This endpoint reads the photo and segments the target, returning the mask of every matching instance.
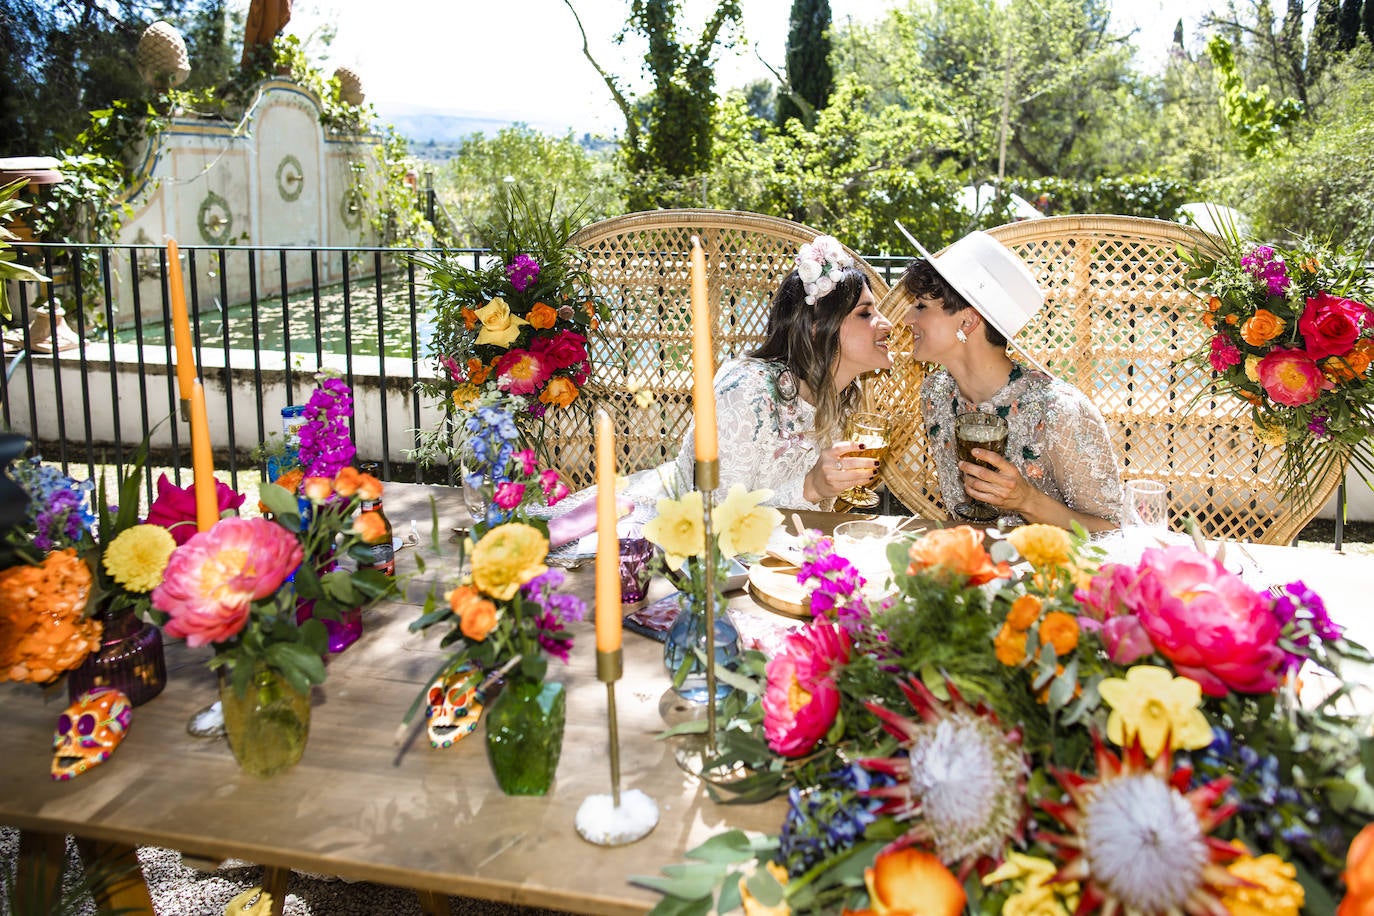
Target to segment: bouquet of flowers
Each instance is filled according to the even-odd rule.
[[[1189,277],[1201,281],[1202,321],[1214,333],[1208,345],[1193,357],[1211,368],[1214,389],[1250,403],[1252,424],[1261,441],[1284,449],[1280,477],[1288,497],[1304,498],[1303,484],[1337,467],[1353,466],[1366,481],[1374,470],[1370,433],[1374,426],[1374,379],[1369,371],[1374,352],[1374,282],[1360,259],[1334,248],[1307,242],[1288,250],[1243,241],[1232,231],[1224,235],[1219,250],[1197,249],[1187,256],[1194,268]]]
[[[1341,662],[1371,658],[1329,619],[1319,596],[1299,581],[1259,594],[1217,560],[1188,547],[1151,548],[1134,564],[1110,564],[1057,528],[1030,524],[985,551],[981,531],[951,527],[890,548],[897,593],[881,602],[864,602],[861,576],[814,533],[798,578],[810,585],[814,618],[769,659],[748,653],[753,702],[736,704],[721,732],[721,762],[753,771],[741,785],[751,798],[786,790],[789,806],[778,836],[720,835],[688,855],[698,860],[640,882],[665,892],[664,909],[686,904],[760,912],[1089,914],[1093,913],[1268,914],[1329,913],[1348,848],[1352,894],[1368,866],[1351,841],[1374,813],[1368,719],[1342,710]]]
[[[545,433],[554,413],[581,404],[582,389],[589,377],[588,334],[598,325],[600,305],[583,292],[592,288],[578,252],[567,245],[575,228],[569,216],[555,222],[551,202],[548,212],[540,212],[516,190],[504,196],[497,225],[487,232],[493,257],[480,269],[464,266],[456,253],[416,258],[428,272],[436,315],[431,347],[438,378],[421,384],[425,393],[438,398],[444,416],[435,428],[419,432],[414,456],[424,464],[453,460],[465,440],[464,424],[484,395],[504,394],[518,401],[522,435],[546,463]]]

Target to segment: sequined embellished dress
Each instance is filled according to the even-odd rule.
[[[965,501],[953,435],[953,418],[958,413],[973,410],[995,413],[1009,420],[1007,458],[1036,489],[1077,511],[1119,522],[1122,505],[1122,493],[1116,456],[1104,420],[1094,404],[1076,388],[1043,372],[1014,363],[1007,383],[988,400],[974,405],[963,397],[949,372],[942,370],[929,374],[921,386],[921,406],[943,500],[947,508]]]

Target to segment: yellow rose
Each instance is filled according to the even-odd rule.
[[[643,536],[663,549],[665,553],[665,562],[670,570],[679,570],[686,558],[700,556],[704,553],[705,537],[702,494],[698,491],[690,491],[677,500],[664,498],[657,501],[658,514],[643,527]]]
[[[514,522],[495,527],[486,533],[472,550],[472,581],[480,591],[498,600],[504,601],[513,598],[520,586],[547,571],[544,561],[548,551],[548,540],[537,528],[523,523]]]
[[[747,491],[743,485],[736,484],[730,487],[726,497],[712,512],[713,527],[718,536],[718,543],[722,556],[730,558],[740,554],[762,554],[773,532],[782,522],[781,513],[769,506],[761,505],[762,501],[772,495],[772,490]]]
[[[522,327],[529,325],[526,320],[512,314],[508,305],[502,298],[496,297],[479,309],[475,313],[482,326],[476,339],[476,344],[487,344],[508,348],[519,336]]]
[[[1018,527],[1009,534],[1007,539],[1023,558],[1037,569],[1065,566],[1069,561],[1071,544],[1067,531],[1059,526],[1044,524],[1031,524]]]

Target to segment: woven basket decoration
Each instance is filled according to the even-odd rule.
[[[1013,223],[989,232],[1025,260],[1046,294],[1047,306],[1017,337],[1017,342],[1054,373],[1087,394],[1103,413],[1121,463],[1123,479],[1158,479],[1168,486],[1173,528],[1193,516],[1207,537],[1287,544],[1317,513],[1341,481],[1338,470],[1311,483],[1300,505],[1282,502],[1277,475],[1282,450],[1262,445],[1253,434],[1246,404],[1232,397],[1200,397],[1210,374],[1194,364],[1180,365],[1181,358],[1199,349],[1209,337],[1199,318],[1200,304],[1191,292],[1179,251],[1210,243],[1210,236],[1174,223],[1118,216],[1067,216]],[[928,368],[906,362],[865,388],[870,407],[894,415],[894,448],[881,474],[891,491],[915,513],[946,517],[927,452],[917,393]],[[910,339],[899,320],[911,300],[898,283],[879,306],[899,327],[895,350],[910,349]]]
[[[165,90],[179,85],[187,79],[191,71],[187,49],[182,36],[176,28],[166,21],[160,20],[154,22],[145,29],[139,41],[136,52],[136,65],[140,75],[146,82],[158,89]]]
[[[628,474],[675,458],[692,414],[690,263],[692,236],[700,237],[705,255],[716,365],[757,347],[763,340],[773,291],[794,267],[798,248],[821,233],[806,226],[778,218],[743,212],[687,209],[635,213],[599,222],[579,230],[570,243],[586,251],[594,289],[610,305],[611,319],[592,342],[593,374],[587,390],[611,415],[617,431],[618,471]],[[549,441],[561,452],[559,467],[573,487],[592,482],[591,428],[560,428]],[[854,254],[878,299],[887,294],[887,286],[871,267]],[[577,425],[575,412],[564,411],[563,423]]]
[[[360,106],[365,98],[361,78],[355,71],[348,67],[340,66],[334,71],[333,75],[340,85],[340,99],[351,106]]]

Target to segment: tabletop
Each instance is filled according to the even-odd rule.
[[[642,841],[614,849],[582,841],[573,825],[583,799],[610,791],[606,687],[596,679],[591,621],[573,625],[576,643],[568,666],[551,661],[549,672],[568,687],[566,731],[556,781],[546,797],[507,797],[494,784],[480,732],[448,749],[433,750],[422,732],[403,753],[394,741],[400,719],[440,660],[439,636],[408,633],[424,591],[453,573],[456,556],[449,529],[467,520],[458,492],[449,488],[387,485],[386,509],[399,534],[415,519],[423,541],[435,516],[445,556],[428,558],[426,573],[409,581],[406,601],[389,602],[367,612],[361,641],[330,660],[328,681],[313,691],[311,733],[301,764],[268,780],[243,774],[223,740],[194,738],[184,728],[192,714],[216,698],[215,675],[205,666],[211,651],[167,643],[168,685],[160,696],[136,710],[128,736],[110,760],[70,782],[53,782],[49,775],[51,737],[57,716],[67,703],[65,688],[45,693],[32,685],[0,684],[0,823],[49,834],[71,834],[119,844],[163,846],[211,861],[235,858],[271,867],[306,870],[448,894],[590,913],[643,913],[661,898],[629,881],[632,875],[657,875],[663,865],[682,861],[684,852],[727,827],[772,833],[782,821],[784,800],[745,806],[717,806],[701,785],[675,764],[673,741],[658,738],[665,726],[691,709],[671,692],[660,644],[627,631],[624,637],[624,678],[616,685],[622,789],[639,789],[658,802],[659,825]],[[1374,645],[1374,621],[1364,614],[1367,584],[1374,579],[1374,557],[1340,555],[1331,550],[1245,546],[1253,585],[1302,578],[1319,590],[1353,639]],[[803,513],[805,524],[825,528],[848,516]],[[425,545],[398,553],[398,570],[413,570],[415,550],[430,552]],[[590,568],[574,572],[572,584],[589,598]],[[736,593],[732,606],[763,615],[746,594]]]

